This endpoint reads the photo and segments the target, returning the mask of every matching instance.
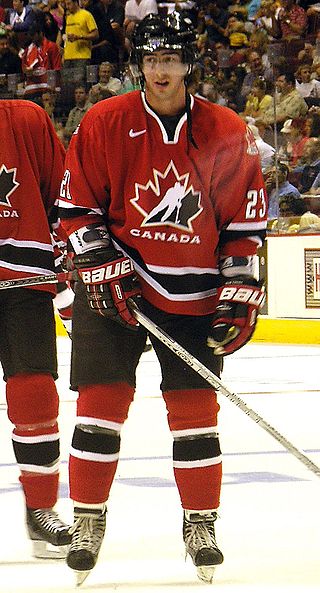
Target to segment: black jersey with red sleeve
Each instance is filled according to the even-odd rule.
[[[54,271],[53,245],[51,241],[49,220],[56,223],[57,213],[57,202],[61,180],[64,170],[65,151],[48,116],[42,108],[28,101],[22,100],[1,100],[0,105],[0,275],[1,280],[38,275],[51,275]],[[46,285],[33,287],[55,293],[55,285]]]
[[[61,188],[60,213],[62,223],[68,235],[91,223],[105,223],[116,246],[132,259],[140,279],[144,296],[156,306],[168,312],[186,314],[201,315],[214,311],[216,290],[221,282],[219,263],[221,257],[254,255],[265,236],[267,210],[266,197],[258,151],[251,133],[238,115],[228,109],[191,96],[192,130],[198,149],[188,142],[186,114],[182,115],[177,125],[174,138],[170,140],[160,118],[148,105],[142,92],[134,92],[100,102],[88,111],[71,141],[66,160],[66,170]]]

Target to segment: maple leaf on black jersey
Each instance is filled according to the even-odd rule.
[[[12,206],[10,202],[9,197],[15,190],[19,185],[15,178],[16,174],[16,168],[10,169],[8,170],[5,165],[2,165],[0,169],[0,204],[8,206]]]

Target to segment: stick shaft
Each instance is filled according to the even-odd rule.
[[[38,285],[58,283],[73,279],[72,278],[72,274],[67,272],[63,273],[47,275],[41,275],[22,278],[4,280],[0,281],[0,290],[14,288],[20,288]]]
[[[180,345],[170,336],[153,322],[138,309],[134,302],[130,300],[130,306],[138,322],[163,343],[213,387],[225,396],[251,419],[267,432],[285,448],[290,453],[296,457],[299,461],[320,478],[320,467],[315,464],[305,453],[293,445],[290,441],[267,422],[254,410],[247,405],[239,396],[228,389],[216,375]]]

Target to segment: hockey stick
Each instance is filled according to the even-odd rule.
[[[138,322],[163,343],[188,365],[211,385],[226,397],[233,403],[251,419],[267,432],[311,471],[320,478],[320,468],[308,457],[302,451],[297,448],[286,438],[260,416],[257,412],[252,409],[236,394],[230,391],[215,374],[181,346],[170,336],[140,311],[132,299],[130,299],[130,308]]]
[[[16,288],[20,288],[38,285],[46,284],[50,284],[74,280],[75,279],[72,272],[63,272],[58,274],[44,275],[34,276],[16,279],[11,279],[0,281],[0,290],[5,289]]]

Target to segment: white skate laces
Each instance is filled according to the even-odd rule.
[[[74,508],[75,524],[68,530],[72,538],[70,547],[67,558],[67,565],[76,572],[77,585],[82,584],[96,563],[103,540],[106,523],[106,508],[101,509],[83,508]]]
[[[61,520],[56,512],[52,509],[31,509],[27,508],[26,513],[26,518],[28,533],[33,545],[33,554],[35,558],[52,559],[62,559],[66,557],[68,549],[68,545],[71,541],[71,536],[69,533],[69,527]]]
[[[197,569],[198,578],[204,582],[211,583],[214,575],[215,567],[223,562],[223,555],[216,544],[214,523],[217,518],[217,511],[195,511],[185,510],[183,522],[183,538],[185,543],[186,555],[189,554],[193,562]]]

